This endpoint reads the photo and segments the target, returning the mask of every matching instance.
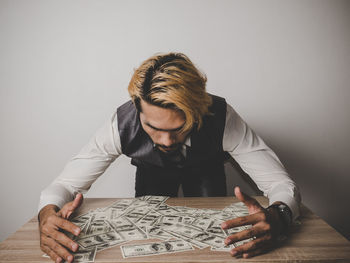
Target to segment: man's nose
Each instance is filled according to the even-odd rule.
[[[160,144],[164,145],[165,146],[169,147],[175,143],[175,139],[173,135],[169,132],[163,132],[161,138]]]

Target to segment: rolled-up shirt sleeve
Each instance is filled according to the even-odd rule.
[[[242,119],[228,103],[227,108],[226,121],[223,140],[223,149],[229,153],[237,162],[245,173],[249,175],[256,184],[259,189],[269,198],[269,203],[271,204],[277,201],[283,202],[291,209],[294,221],[299,215],[299,208],[301,199],[299,190],[296,184],[290,177],[286,170],[277,156],[264,142]]]
[[[116,158],[122,154],[119,133],[117,127],[116,111],[112,115],[81,150],[77,155],[71,158],[57,178],[46,188],[41,192],[38,210],[39,211],[45,206],[49,204],[54,204],[61,208],[66,203],[73,200],[74,197],[78,192],[85,193],[89,190],[93,182],[101,175],[105,172],[105,171]]]

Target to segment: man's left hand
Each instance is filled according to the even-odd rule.
[[[253,198],[241,192],[239,187],[235,187],[235,194],[238,199],[246,205],[249,211],[249,215],[237,218],[223,222],[221,226],[223,229],[227,229],[245,225],[252,225],[251,228],[236,233],[229,236],[225,239],[225,244],[228,245],[246,239],[253,238],[253,240],[235,248],[230,251],[232,256],[241,256],[244,258],[248,258],[266,252],[273,247],[277,240],[277,239],[281,232],[283,227],[283,223],[280,218],[278,212],[273,208],[265,209]]]

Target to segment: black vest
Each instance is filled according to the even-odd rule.
[[[211,95],[213,102],[209,109],[210,114],[203,117],[203,124],[200,130],[194,129],[190,132],[191,142],[191,146],[187,150],[185,166],[190,167],[203,166],[204,164],[215,163],[219,163],[223,164],[224,156],[222,145],[226,116],[226,100],[217,96]],[[128,101],[117,109],[118,127],[120,138],[122,154],[132,158],[132,164],[138,167],[144,166],[149,167],[153,166],[164,167],[165,165],[158,151],[154,149],[152,140],[143,129],[140,122],[138,112],[132,101]]]

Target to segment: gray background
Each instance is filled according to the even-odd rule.
[[[88,1],[8,1],[0,0],[0,138],[1,152],[0,219],[0,241],[4,239],[36,214],[40,192],[61,172],[67,161],[81,149],[95,132],[111,115],[116,107],[128,99],[127,86],[133,71],[142,61],[157,52],[179,51],[187,54],[208,77],[208,91],[224,97],[279,156],[301,189],[303,202],[345,236],[350,237],[349,186],[350,107],[349,103],[350,63],[350,1],[207,1],[203,0],[165,1]],[[134,195],[134,169],[127,158],[122,157],[114,162],[104,175],[91,188],[88,197],[129,197]]]

